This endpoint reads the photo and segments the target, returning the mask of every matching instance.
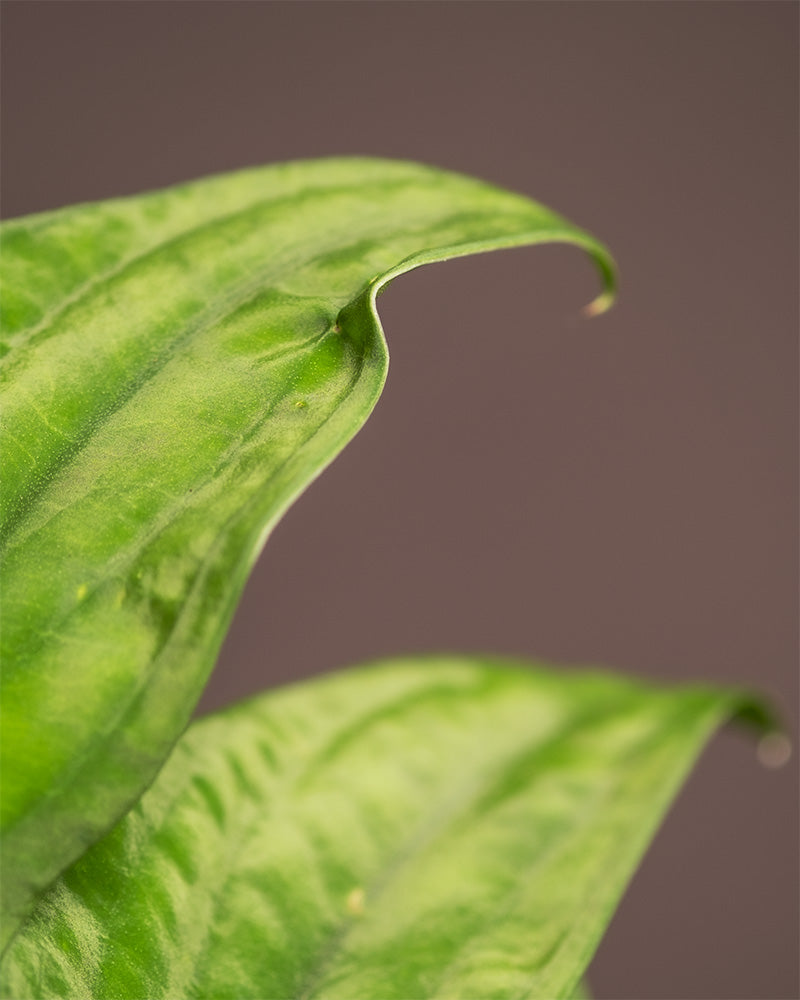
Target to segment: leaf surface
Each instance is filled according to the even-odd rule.
[[[2,230],[3,407],[0,553],[2,557],[2,798],[3,938],[12,933],[36,894],[119,818],[146,787],[185,726],[217,654],[249,570],[280,514],[358,430],[375,403],[386,375],[387,353],[374,305],[377,292],[389,279],[422,263],[489,249],[550,241],[573,242],[593,255],[610,295],[613,265],[595,240],[538,204],[470,179],[409,163],[352,159],[301,162],[218,177],[135,198],[85,205],[7,223]]]
[[[714,727],[733,713],[758,711],[735,694],[700,688],[659,690],[598,672],[558,672],[499,661],[425,658],[384,663],[280,690],[193,724],[138,805],[51,888],[11,945],[2,967],[2,996],[108,998],[259,998],[305,1000],[456,998],[499,1000],[571,998],[634,868],[688,769]]]

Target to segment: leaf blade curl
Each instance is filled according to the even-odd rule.
[[[594,257],[608,291],[613,285],[611,258],[590,236],[534,202],[473,180],[414,164],[352,159],[301,162],[205,180],[155,194],[67,209],[3,225],[3,431],[2,524],[3,790],[2,794],[3,936],[7,939],[43,888],[130,807],[153,776],[191,715],[254,559],[281,513],[359,429],[381,392],[388,355],[374,305],[381,285],[412,267],[459,254],[555,240],[577,244]]]

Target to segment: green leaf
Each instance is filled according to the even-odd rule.
[[[738,710],[758,718],[758,709],[734,694],[703,688],[659,690],[601,673],[554,672],[496,661],[434,658],[385,663],[284,689],[193,724],[138,805],[53,886],[15,940],[3,965],[2,996],[26,997],[207,998],[324,1000],[442,998],[571,998],[630,875],[685,774],[715,725]]]
[[[351,159],[303,162],[219,177],[145,196],[77,207],[7,223],[3,229],[2,281],[4,417],[0,547],[3,563],[3,780],[1,811],[4,937],[13,932],[35,895],[127,810],[154,775],[189,718],[218,650],[249,570],[281,513],[358,430],[376,401],[385,377],[388,356],[374,305],[377,291],[392,278],[423,263],[489,249],[550,241],[570,242],[586,249],[598,264],[607,289],[594,308],[607,305],[613,284],[610,258],[592,238],[528,199],[449,173],[407,163]]]

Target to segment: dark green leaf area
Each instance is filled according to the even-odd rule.
[[[332,676],[272,693],[193,725],[139,804],[52,887],[10,947],[2,971],[3,996],[121,998],[280,998],[334,1000],[480,997],[484,1000],[571,997],[622,892],[665,809],[713,727],[738,707],[733,695],[702,689],[655,690],[601,673],[557,673],[492,661],[430,658],[389,663]]]
[[[4,224],[0,265],[5,345],[0,371],[3,395],[0,555],[2,559],[2,798],[0,802],[3,940],[7,939],[42,890],[125,812],[153,777],[189,718],[218,651],[250,568],[282,512],[356,433],[380,396],[388,356],[373,301],[385,282],[419,264],[477,251],[555,240],[574,243],[591,253],[610,287],[610,259],[593,239],[535,202],[467,178],[409,163],[351,159],[293,163],[204,180],[162,192],[68,209]]]

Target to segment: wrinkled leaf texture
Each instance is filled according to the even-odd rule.
[[[193,724],[137,806],[53,886],[15,939],[3,961],[2,996],[172,1000],[179,997],[292,1000],[552,1000],[577,996],[578,981],[655,826],[712,729],[727,716],[754,708],[734,694],[697,687],[660,690],[598,672],[556,672],[502,661],[443,657],[389,662],[278,690]]]
[[[488,249],[552,241],[572,243],[587,250],[599,267],[609,299],[613,284],[611,260],[597,241],[533,201],[464,177],[409,163],[362,159],[332,159],[254,169],[137,197],[74,207],[5,223],[2,232],[3,415],[0,552],[2,559],[2,799],[0,812],[3,936],[7,940],[43,889],[130,807],[153,778],[190,716],[225,633],[246,577],[276,518],[360,428],[381,391],[388,358],[374,303],[377,292],[389,279],[420,264]]]

